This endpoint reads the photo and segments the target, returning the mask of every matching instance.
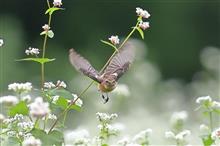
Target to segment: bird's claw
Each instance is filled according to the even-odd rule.
[[[106,98],[103,94],[102,96],[103,100],[104,100],[104,104],[108,102],[109,101],[109,97],[107,95]]]

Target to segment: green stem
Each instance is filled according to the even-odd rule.
[[[211,131],[213,131],[213,119],[212,112],[210,110],[209,115],[210,127]]]
[[[91,82],[79,95],[75,100],[71,103],[70,104],[57,118],[57,119],[53,124],[49,130],[48,133],[50,133],[53,129],[57,123],[60,118],[68,111],[73,104],[75,104],[75,103],[80,97],[86,93],[89,88],[93,85],[94,82],[95,84],[95,81],[91,81]],[[137,27],[139,23],[138,21],[135,26],[132,30],[124,40],[119,47],[118,50],[124,46],[124,45],[128,40],[132,34],[133,34]],[[100,72],[101,74],[110,62],[114,56],[117,52],[116,49],[102,68]]]
[[[37,128],[38,126],[39,118],[37,118],[34,125],[34,128]]]

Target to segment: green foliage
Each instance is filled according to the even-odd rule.
[[[8,116],[15,116],[17,114],[28,115],[29,109],[28,111],[27,103],[24,101],[20,101],[19,103],[12,107],[10,109],[8,114],[10,115]]]
[[[55,58],[51,59],[47,58],[23,58],[25,59],[20,59],[15,61],[32,61],[42,64],[49,62],[51,62],[55,60]]]
[[[53,13],[54,12],[60,10],[65,10],[63,8],[53,7],[52,7],[48,9],[47,10],[45,13],[46,14],[52,15]]]
[[[117,51],[118,53],[118,51],[117,47],[109,42],[102,40],[101,41],[101,42],[109,46],[110,46],[116,50],[114,51]]]
[[[204,146],[211,146],[214,142],[211,137],[211,135],[210,135],[203,137],[202,140]]]
[[[143,31],[140,27],[136,27],[136,31],[137,29],[139,33],[140,34],[142,39],[144,39],[144,33]]]
[[[55,130],[51,132],[48,135],[45,131],[38,129],[33,129],[31,132],[33,136],[40,139],[42,143],[43,146],[50,146],[54,145],[57,146],[61,146],[64,138],[63,137],[63,133],[57,130]]]
[[[8,137],[7,139],[2,142],[3,141],[0,142],[1,146],[20,146],[20,142],[18,138],[14,137]]]

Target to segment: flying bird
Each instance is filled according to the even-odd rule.
[[[75,68],[78,71],[83,74],[87,76],[98,83],[98,88],[101,93],[102,93],[102,98],[104,99],[105,103],[109,101],[108,93],[115,89],[117,85],[117,82],[122,75],[127,71],[131,63],[133,62],[134,58],[134,49],[133,45],[129,42],[127,42],[113,57],[110,61],[106,68],[105,68],[103,72],[99,72],[90,64],[88,60],[87,60],[77,53],[74,49],[70,49],[69,52],[69,59],[71,63]],[[103,94],[106,93],[106,98]]]

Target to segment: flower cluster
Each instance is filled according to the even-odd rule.
[[[149,145],[149,137],[152,133],[152,129],[147,129],[143,131],[142,131],[136,135],[134,136],[133,141],[138,144],[143,145]]]
[[[115,45],[119,44],[119,40],[120,41],[117,35],[115,36],[112,35],[110,38],[108,38],[113,45]]]
[[[30,47],[29,48],[25,50],[25,53],[28,55],[38,55],[40,52],[38,48],[34,48]]]
[[[137,7],[136,10],[137,15],[139,16],[138,20],[139,22],[139,26],[138,24],[139,28],[140,28],[144,30],[150,27],[149,22],[143,22],[142,18],[146,18],[146,19],[150,17],[150,15],[147,11],[142,9],[142,8]]]
[[[29,82],[25,82],[27,83],[13,83],[8,85],[8,90],[12,90],[18,93],[21,93],[31,91],[32,87],[32,84]]]
[[[53,38],[54,34],[54,33],[51,29],[50,31],[50,26],[48,24],[44,24],[42,27],[43,31],[39,34],[42,35],[48,35],[48,37]]]
[[[0,104],[5,104],[3,105],[11,106],[17,104],[19,101],[17,97],[16,96],[8,95],[9,96],[4,96],[0,97]]]
[[[62,3],[62,0],[54,0],[53,3],[54,7],[61,7]]]
[[[74,145],[80,145],[85,146],[83,145],[87,146],[89,143],[90,142],[89,137],[89,132],[85,129],[78,129],[70,132],[66,132],[65,137],[65,141],[66,141],[73,144]]]
[[[63,81],[58,80],[56,84],[55,84],[52,82],[45,82],[44,84],[44,88],[49,89],[56,88],[54,87],[61,88],[59,87],[66,88],[67,87],[66,83]]]
[[[42,144],[40,140],[41,139],[36,139],[36,138],[32,136],[27,138],[23,141],[22,145],[25,146],[41,146]]]
[[[187,120],[188,116],[187,112],[185,111],[181,111],[179,112],[175,112],[172,114],[170,122],[171,122],[171,127],[172,125],[173,130],[177,132],[182,130],[183,128],[184,122]]]
[[[187,144],[186,137],[192,134],[191,133],[189,130],[184,130],[182,131],[177,134],[176,134],[171,131],[169,131],[165,132],[165,136],[168,140],[169,139],[176,141],[176,143],[180,145],[184,145]]]
[[[112,114],[110,115],[106,113],[98,113],[100,112],[96,113],[97,117],[98,118],[100,122],[108,123],[114,119],[118,117],[118,115],[116,114]]]
[[[199,104],[199,108],[202,108],[206,111],[210,112],[215,111],[220,112],[220,102],[216,101],[215,101],[209,96],[202,96],[204,97],[199,97],[196,99],[196,103]]]
[[[29,104],[30,114],[32,116],[37,118],[41,118],[49,114],[50,113],[49,104],[50,103],[44,102],[43,101],[42,97],[37,97],[33,103]]]

